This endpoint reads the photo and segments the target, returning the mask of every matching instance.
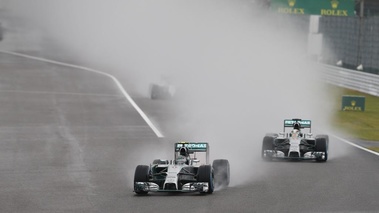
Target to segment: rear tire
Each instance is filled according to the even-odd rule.
[[[325,138],[328,143],[329,141],[329,136],[327,135],[322,134],[320,135],[316,135],[315,139],[316,138]]]
[[[230,182],[230,168],[229,161],[225,159],[217,159],[215,160],[214,160],[212,165],[214,172],[214,178],[215,188],[220,187],[224,188],[228,186]]]
[[[148,182],[149,180],[149,166],[145,165],[138,165],[136,168],[134,178],[134,192],[137,194],[147,194],[148,192],[149,191],[144,191],[137,187],[136,182]]]
[[[214,174],[213,174],[211,165],[201,165],[198,170],[198,176],[197,178],[198,182],[207,182],[208,184],[208,191],[206,192],[202,192],[200,193],[205,193],[212,194],[214,190]]]

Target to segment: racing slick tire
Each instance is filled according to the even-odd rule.
[[[214,160],[212,165],[214,172],[214,180],[215,186],[216,188],[220,187],[223,188],[228,186],[230,182],[230,165],[228,160],[224,159],[218,159]]]
[[[262,159],[267,161],[271,160],[271,157],[269,156],[265,156],[264,153],[265,150],[274,150],[274,142],[275,138],[272,136],[265,136],[263,140],[262,145],[261,155]]]
[[[161,92],[162,94],[161,88],[157,85],[153,84],[152,86],[151,84],[151,99],[159,99],[161,96]]]
[[[138,165],[136,168],[134,178],[134,192],[137,194],[143,195],[148,193],[148,191],[144,191],[137,187],[135,183],[138,182],[148,182],[149,180],[149,166],[145,165]]]
[[[323,152],[325,153],[324,158],[317,158],[316,161],[323,162],[327,161],[328,157],[328,145],[329,139],[328,135],[318,135],[317,137],[316,135],[315,146],[315,151],[318,152]]]
[[[325,138],[328,143],[329,141],[329,136],[324,134],[320,134],[322,135],[316,135],[315,139],[316,138]]]
[[[206,192],[201,191],[200,193],[205,193],[212,194],[214,190],[214,176],[211,165],[201,165],[198,170],[197,181],[200,182],[207,182],[208,184],[208,191]]]

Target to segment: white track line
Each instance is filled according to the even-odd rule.
[[[13,90],[0,90],[0,93],[15,93],[32,94],[53,94],[68,95],[83,96],[81,95],[90,96],[95,96],[104,97],[102,96],[109,97],[119,97],[122,95],[108,94],[103,94],[85,93],[77,93],[61,92],[57,92],[39,91],[31,91]]]
[[[2,53],[3,53],[26,58],[40,61],[63,66],[74,68],[87,71],[92,72],[106,76],[112,79],[118,87],[124,96],[131,104],[141,116],[159,138],[163,138],[164,137],[162,133],[160,132],[146,115],[139,107],[130,96],[126,91],[118,80],[114,76],[104,72],[81,66],[65,63],[47,59],[42,58],[28,55],[9,51],[1,50],[0,51]]]
[[[343,142],[355,147],[359,148],[360,149],[373,154],[379,156],[379,153],[366,148],[356,144],[347,140],[342,138],[335,135],[330,135],[342,141]]]

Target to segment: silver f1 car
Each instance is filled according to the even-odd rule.
[[[293,119],[284,119],[284,128],[283,132],[278,134],[272,133],[266,135],[263,140],[262,147],[261,155],[264,160],[281,159],[306,160],[314,160],[323,162],[327,161],[328,157],[328,149],[329,139],[328,135],[317,135],[315,138],[311,132],[311,120]],[[307,129],[309,130],[306,134],[301,131]],[[289,133],[285,131],[290,128],[292,129]]]
[[[134,179],[134,192],[137,194],[146,194],[149,192],[196,192],[212,194],[216,187],[228,187],[230,180],[230,170],[229,161],[225,159],[218,159],[213,161],[212,165],[209,164],[209,144],[205,142],[181,142],[175,143],[174,152],[174,160],[164,160],[158,159],[154,160],[152,164],[148,165],[139,165],[136,167]]]
[[[174,97],[175,93],[175,88],[173,85],[165,84],[151,84],[150,89],[150,95],[151,99],[171,99]]]

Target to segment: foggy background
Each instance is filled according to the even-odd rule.
[[[232,182],[236,183],[236,175],[246,173],[246,168],[238,167],[241,163],[257,161],[260,156],[261,143],[265,133],[282,131],[284,119],[293,118],[312,119],[315,130],[324,128],[333,109],[325,85],[320,82],[316,66],[306,60],[306,43],[303,38],[307,32],[301,31],[284,16],[277,16],[266,11],[259,1],[235,0],[159,0],[35,0],[31,1],[19,0],[2,0],[2,6],[19,22],[30,31],[18,36],[23,39],[34,41],[33,45],[22,43],[12,49],[34,54],[34,48],[40,48],[44,56],[83,65],[113,74],[122,81],[127,91],[134,97],[148,97],[149,84],[160,81],[163,76],[176,86],[178,92],[175,100],[169,104],[178,115],[173,118],[178,125],[172,126],[172,131],[183,135],[183,140],[205,140],[211,142],[211,158],[227,158],[231,162]],[[12,28],[12,23],[7,23],[7,27]],[[258,173],[253,172],[246,179]],[[8,48],[4,42],[3,47]]]

